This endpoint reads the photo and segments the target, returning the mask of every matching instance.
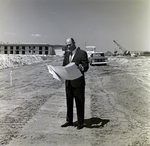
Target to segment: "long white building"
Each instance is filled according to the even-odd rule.
[[[62,53],[65,47],[65,45],[58,45],[42,44],[0,44],[0,54],[19,54],[34,55],[59,55],[61,51]],[[56,53],[59,52],[59,54]]]

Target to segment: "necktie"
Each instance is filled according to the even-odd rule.
[[[72,51],[70,51],[69,56],[69,60],[71,63],[72,57]]]

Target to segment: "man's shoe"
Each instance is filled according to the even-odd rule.
[[[68,121],[64,124],[62,125],[60,126],[62,127],[73,126],[73,123]]]
[[[85,126],[82,124],[78,124],[77,129],[79,130],[83,128]]]

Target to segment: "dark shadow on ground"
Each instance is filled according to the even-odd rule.
[[[89,119],[85,119],[84,122],[84,127],[89,128],[101,128],[105,126],[103,125],[105,125],[111,120],[105,119],[101,119],[97,117],[93,117]],[[77,121],[73,123],[76,128],[77,125]]]

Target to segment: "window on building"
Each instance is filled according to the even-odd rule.
[[[7,54],[8,53],[7,46],[5,46],[4,49],[4,54]]]
[[[25,46],[22,46],[22,54],[25,54]]]
[[[32,47],[32,51],[33,53],[31,54],[35,54],[35,46]]]
[[[19,54],[19,46],[16,46],[16,54]]]
[[[13,54],[13,46],[10,46],[10,54]]]
[[[45,55],[48,55],[48,47],[46,45],[45,50]]]
[[[39,49],[39,54],[42,54],[42,46],[40,46]]]

